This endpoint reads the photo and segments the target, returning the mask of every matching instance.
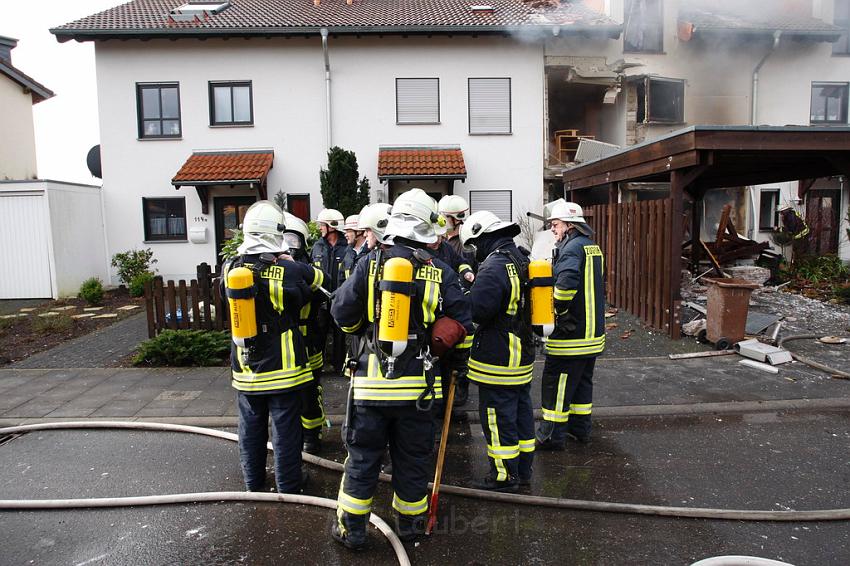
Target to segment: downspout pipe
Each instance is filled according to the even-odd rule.
[[[332,126],[331,103],[331,74],[329,58],[328,41],[328,37],[329,33],[327,28],[321,28],[320,33],[322,41],[322,46],[324,62],[325,78],[326,112],[326,122],[327,130],[326,135],[327,149],[329,152],[332,145]]]
[[[757,125],[758,117],[758,92],[759,74],[760,70],[767,60],[775,51],[779,44],[782,33],[779,29],[773,33],[773,43],[770,49],[759,62],[754,69],[752,75],[752,92],[751,101],[752,103],[750,125]]]

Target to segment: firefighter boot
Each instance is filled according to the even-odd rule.
[[[400,540],[404,542],[412,542],[425,533],[425,528],[427,520],[427,514],[424,513],[419,515],[407,515],[397,514],[396,519],[396,532]]]
[[[502,481],[498,480],[491,474],[478,481],[474,481],[472,484],[472,489],[509,493],[517,493],[519,489],[519,483],[517,479],[509,476],[508,479]]]
[[[322,444],[322,438],[321,428],[303,430],[303,451],[312,455],[316,455],[321,452]]]
[[[565,443],[563,439],[555,439],[554,436],[556,425],[555,423],[548,421],[543,421],[539,426],[535,435],[536,445],[537,450],[563,451],[565,448]]]

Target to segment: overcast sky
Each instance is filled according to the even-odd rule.
[[[54,92],[56,96],[33,107],[35,127],[38,173],[42,178],[100,185],[100,180],[91,176],[85,164],[86,154],[91,147],[99,143],[94,51],[93,44],[72,42],[60,43],[47,30],[122,3],[122,0],[42,0],[35,2],[16,0],[0,0],[0,35],[19,39],[18,45],[12,52],[13,65]]]

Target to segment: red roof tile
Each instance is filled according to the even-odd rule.
[[[460,148],[423,148],[381,148],[379,152],[378,167],[378,175],[379,179],[394,177],[406,178],[439,176],[466,179],[466,170],[462,152]]]
[[[261,182],[267,175],[273,164],[274,154],[270,151],[265,152],[213,152],[193,153],[173,178],[171,183],[176,186],[183,185],[246,182]]]
[[[316,6],[312,0],[230,0],[230,5],[221,12],[183,21],[172,17],[171,10],[183,4],[186,0],[133,0],[124,4],[61,26],[50,31],[61,41],[72,39],[92,40],[97,37],[214,36],[265,36],[298,33],[318,33],[319,28],[328,28],[331,33],[405,33],[409,32],[442,33],[503,31],[521,28],[539,28],[544,32],[557,26],[560,33],[596,31],[618,37],[622,26],[606,16],[588,7],[578,0],[489,0],[485,3],[495,9],[491,12],[473,13],[471,6],[477,3],[471,0],[354,0],[350,6],[345,0],[323,0]]]

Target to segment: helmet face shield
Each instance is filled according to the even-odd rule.
[[[284,240],[290,249],[301,249],[302,247],[301,236],[295,233],[291,232],[284,232]]]

